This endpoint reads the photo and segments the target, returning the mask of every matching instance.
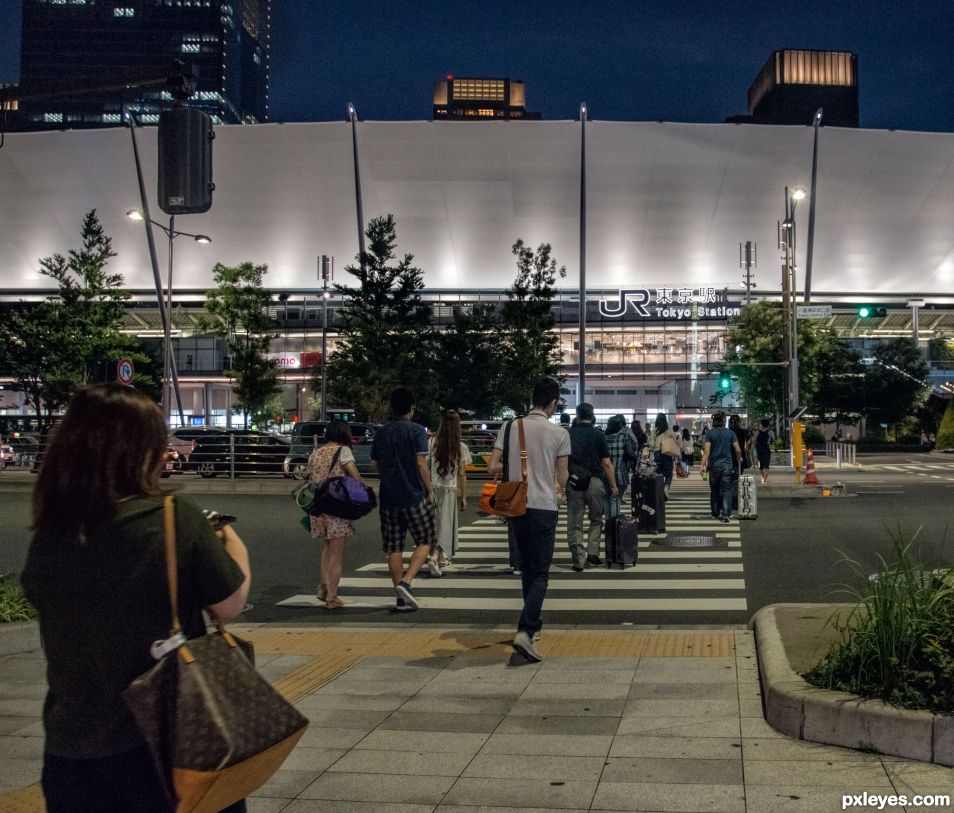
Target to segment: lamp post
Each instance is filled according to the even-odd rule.
[[[329,282],[333,281],[333,274],[334,258],[323,254],[319,259],[319,272],[322,283],[323,322],[322,327],[321,372],[320,407],[320,420],[323,422],[327,420],[327,343],[328,321],[328,303],[331,294],[328,289]]]
[[[140,210],[133,209],[126,212],[127,217],[134,220],[145,221],[163,231],[168,239],[168,263],[164,329],[163,391],[162,399],[163,409],[168,425],[170,421],[172,406],[173,391],[177,401],[181,424],[185,421],[178,387],[174,384],[172,372],[173,366],[171,343],[172,298],[173,260],[174,238],[181,236],[191,237],[196,242],[202,244],[211,244],[211,238],[206,235],[177,231],[175,227],[175,215],[170,215],[168,227],[150,218],[146,219]]]
[[[779,240],[783,262],[783,321],[786,343],[786,354],[788,358],[788,407],[790,416],[799,408],[799,378],[797,324],[797,300],[796,229],[795,212],[798,202],[806,197],[805,188],[797,187],[790,192],[786,185],[785,190],[785,218],[779,227]]]
[[[580,249],[579,296],[579,315],[578,336],[579,346],[578,369],[579,389],[578,404],[586,401],[586,361],[585,357],[586,347],[586,154],[585,127],[587,119],[587,104],[583,102],[580,108],[581,136],[580,191],[579,239]]]

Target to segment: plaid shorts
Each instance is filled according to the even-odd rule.
[[[410,532],[417,546],[426,545],[433,550],[437,542],[437,534],[436,509],[434,504],[425,500],[413,506],[397,508],[381,508],[379,511],[384,553],[403,552],[406,533]]]

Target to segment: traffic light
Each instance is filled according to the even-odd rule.
[[[719,382],[719,389],[724,392],[727,392],[731,390],[731,380],[729,374],[724,371],[720,373]]]
[[[884,307],[867,305],[860,305],[857,310],[857,314],[859,318],[882,318],[886,316],[886,308]]]

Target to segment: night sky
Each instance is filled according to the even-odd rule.
[[[954,4],[947,0],[866,0],[813,0],[772,4],[751,0],[601,0],[444,0],[273,0],[271,110],[274,121],[318,121],[345,118],[347,102],[353,101],[363,119],[430,119],[432,83],[447,75],[508,77],[526,81],[528,110],[540,111],[545,119],[572,119],[585,99],[592,119],[718,122],[730,115],[746,112],[746,90],[772,51],[783,48],[847,50],[858,53],[862,127],[954,132]],[[17,80],[19,52],[19,0],[0,0],[0,82]]]

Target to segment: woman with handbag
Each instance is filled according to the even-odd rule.
[[[461,441],[460,420],[458,413],[448,409],[443,415],[436,435],[429,440],[428,451],[428,462],[436,501],[438,543],[428,558],[430,575],[440,577],[444,568],[451,563],[459,545],[458,531],[459,521],[459,511],[465,510],[467,505],[466,482],[466,466],[471,464],[472,456],[467,446]]]
[[[22,580],[26,595],[38,610],[49,688],[44,708],[45,745],[42,784],[48,813],[84,813],[133,810],[139,813],[170,813],[174,809],[138,726],[122,698],[128,685],[156,664],[149,651],[152,643],[169,635],[169,589],[167,584],[164,501],[158,485],[167,442],[167,430],[161,411],[146,395],[130,387],[110,383],[78,390],[48,445],[34,493],[34,534]],[[178,585],[178,612],[186,639],[206,635],[203,607],[220,620],[237,616],[245,605],[250,581],[248,553],[231,526],[215,534],[206,518],[189,498],[181,495],[174,498]],[[244,802],[237,802],[228,811],[245,811]]]
[[[654,453],[657,466],[660,472],[665,478],[664,492],[667,500],[674,473],[675,461],[681,457],[680,447],[675,435],[669,425],[665,413],[658,413],[655,420],[654,429],[649,442],[650,447]]]
[[[354,521],[327,514],[310,517],[311,534],[314,539],[324,539],[320,567],[320,582],[317,588],[317,598],[325,603],[325,609],[334,610],[346,605],[338,596],[338,589],[343,569],[345,541],[355,533]],[[346,422],[335,420],[328,425],[325,436],[325,444],[315,449],[310,455],[307,466],[310,481],[317,486],[329,477],[340,476],[349,476],[361,481],[352,450],[352,435]]]
[[[682,464],[686,477],[688,477],[694,458],[695,449],[691,434],[689,429],[684,427],[681,432],[681,439],[680,448],[682,455]]]

